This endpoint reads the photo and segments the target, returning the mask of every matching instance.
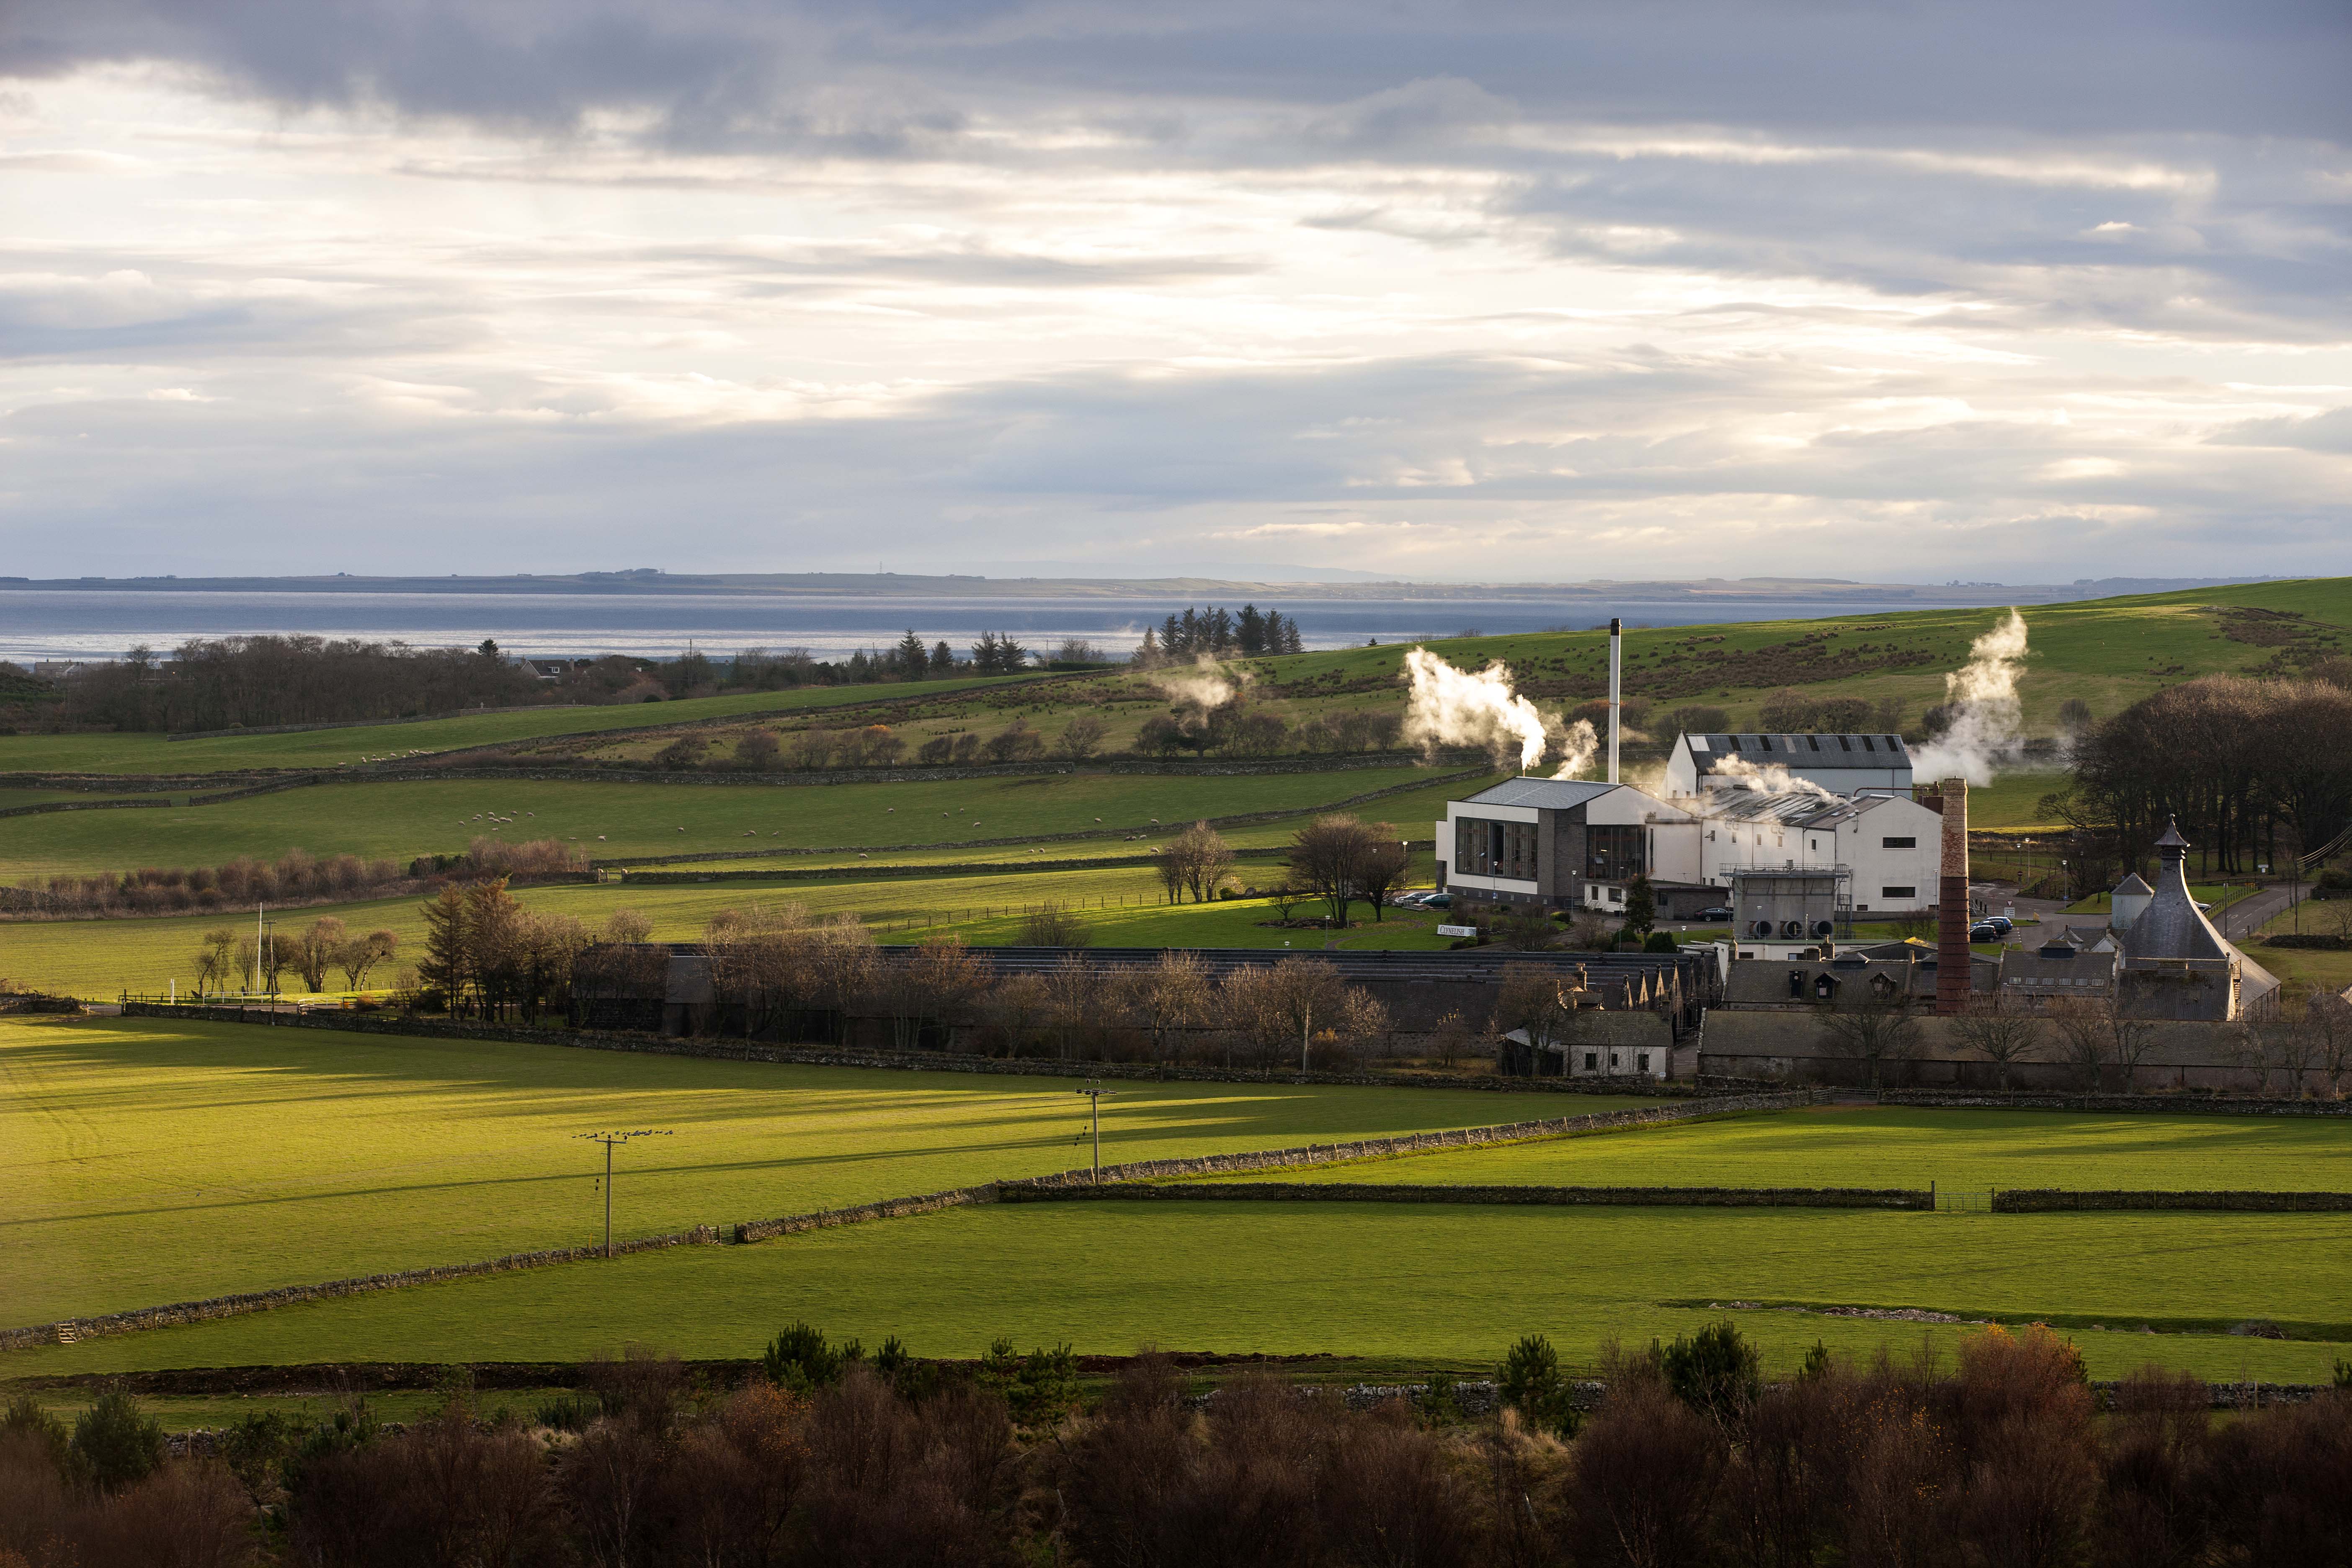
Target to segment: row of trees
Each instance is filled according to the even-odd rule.
[[[1001,977],[958,940],[941,939],[887,959],[854,916],[817,919],[798,904],[722,910],[703,932],[716,998],[738,1011],[745,1034],[838,1032],[853,1014],[885,1018],[895,1047],[911,1049],[940,1042],[956,1029],[978,1029],[1004,1053],[1171,1062],[1191,1059],[1268,1071],[1289,1061],[1304,1070],[1342,1064],[1391,1041],[1395,1026],[1384,1007],[1364,989],[1344,984],[1328,963],[1297,958],[1235,969],[1217,979],[1195,953],[1171,949],[1149,965],[1103,965],[1075,951],[1046,973],[1017,973]],[[659,984],[659,975],[625,970],[629,955],[592,948],[579,963],[578,984],[618,989],[633,983]]]
[[[1787,1568],[1826,1562],[1891,1568],[2146,1568],[2196,1563],[2332,1564],[2352,1560],[2352,1389],[2214,1419],[2202,1379],[2149,1367],[2121,1380],[2103,1419],[2076,1349],[2042,1326],[1967,1333],[1950,1367],[1932,1356],[1856,1364],[1817,1345],[1796,1377],[1767,1385],[1754,1349],[1727,1322],[1644,1353],[1604,1346],[1598,1406],[1586,1415],[1544,1338],[1523,1338],[1498,1370],[1499,1414],[1469,1421],[1444,1377],[1370,1410],[1261,1373],[1227,1383],[1202,1407],[1169,1359],[1148,1354],[1125,1365],[1093,1409],[1078,1399],[1068,1347],[1018,1355],[1002,1340],[972,1368],[914,1362],[894,1338],[873,1356],[798,1324],[771,1343],[764,1370],[729,1392],[698,1392],[677,1360],[639,1351],[592,1366],[585,1395],[486,1418],[481,1398],[461,1386],[436,1414],[404,1428],[383,1426],[358,1398],[321,1423],[248,1415],[207,1458],[169,1458],[161,1429],[127,1393],[110,1391],[68,1430],[24,1395],[0,1419],[0,1560],[37,1568],[253,1568],[271,1561],[341,1568],[637,1564],[644,1568],[970,1568],[1049,1561],[1083,1568]]]
[[[2285,858],[2327,844],[2352,823],[2352,688],[2317,679],[2264,679],[2216,676],[2166,688],[2076,737],[2072,789],[2046,799],[2047,806],[2082,829],[2112,829],[2129,858],[2140,856],[2175,816],[2204,862],[2223,872],[2242,872],[2254,861],[2278,867]]]
[[[382,928],[362,934],[352,932],[341,919],[322,916],[297,932],[282,936],[270,930],[258,933],[235,927],[219,927],[205,931],[192,962],[199,995],[251,990],[272,995],[282,994],[289,972],[298,975],[311,994],[325,991],[331,973],[341,973],[346,990],[361,990],[369,976],[397,954],[398,934]]]
[[[44,879],[36,906],[53,912],[80,914],[164,914],[356,898],[399,881],[410,873],[392,860],[365,861],[350,854],[320,858],[299,848],[288,851],[272,863],[243,856],[215,867],[159,868],[88,875],[58,875]]]
[[[1139,668],[1154,668],[1170,663],[1189,664],[1202,657],[1213,658],[1294,654],[1303,651],[1303,642],[1296,622],[1271,609],[1261,612],[1253,605],[1245,605],[1237,615],[1213,605],[1204,611],[1192,607],[1166,616],[1158,627],[1148,627],[1131,662]]]
[[[2059,997],[2032,1007],[2003,993],[1977,995],[1949,1025],[1954,1045],[1995,1067],[2000,1089],[2010,1089],[2017,1068],[2031,1065],[2063,1065],[2084,1090],[2116,1088],[2132,1094],[2159,1037],[2157,1021],[2136,1016],[2107,996]],[[2311,1092],[2340,1099],[2352,1074],[2352,1002],[2324,987],[2312,985],[2283,999],[2274,1013],[2237,1020],[2227,1027],[2230,1061],[2257,1090],[2299,1099]],[[1906,994],[1864,989],[1821,1014],[1822,1041],[1833,1056],[1861,1065],[1874,1089],[1922,1052],[1925,1007]]]
[[[185,641],[165,661],[146,647],[133,647],[122,661],[86,665],[65,684],[62,717],[71,725],[131,731],[193,731],[394,718],[483,706],[516,706],[554,700],[531,671],[489,650],[419,649],[404,644],[299,636],[256,636]]]
[[[446,886],[422,910],[425,929],[422,956],[416,965],[417,983],[453,1015],[494,1021],[514,1016],[533,1024],[551,1004],[561,1005],[572,991],[575,962],[598,938],[572,916],[529,910],[513,898],[503,876]],[[608,918],[600,940],[619,943],[642,942],[649,928],[635,911],[618,910]]]

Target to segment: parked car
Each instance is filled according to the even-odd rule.
[[[1703,921],[1727,921],[1733,918],[1733,912],[1729,908],[1717,906],[1701,910],[1696,918]]]
[[[1983,921],[1972,925],[1969,933],[1969,942],[1999,942],[2006,933],[1990,921]]]
[[[1403,908],[1419,907],[1433,895],[1424,889],[1423,891],[1411,891],[1396,894],[1391,900],[1391,906]]]
[[[1984,918],[1979,923],[1992,926],[2000,935],[2005,937],[2013,930],[2013,923],[2009,918],[2000,915],[1991,915]]]
[[[1422,900],[1421,907],[1443,910],[1451,908],[1451,894],[1446,892],[1437,892],[1429,895]]]

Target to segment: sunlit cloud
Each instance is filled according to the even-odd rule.
[[[527,0],[204,7],[26,0],[0,36],[0,417],[11,572],[269,570],[331,540],[341,569],[552,569],[640,563],[650,538],[676,568],[755,569],[1115,556],[1139,570],[1248,559],[1484,578],[1823,574],[1924,578],[2352,569],[2352,134],[2343,110],[2352,24],[2323,8],[2182,8],[2159,18],[2001,5],[1943,16],[1708,5],[1672,26],[1636,8],[1513,12],[1220,3],[1148,15],[1077,0],[981,8]],[[1976,43],[2023,39],[1992,68]]]

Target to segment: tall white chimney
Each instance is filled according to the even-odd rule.
[[[1609,730],[1607,781],[1613,784],[1620,782],[1620,731],[1622,632],[1622,618],[1612,617],[1610,626]]]

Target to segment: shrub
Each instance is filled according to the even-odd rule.
[[[161,1423],[144,1414],[134,1397],[120,1388],[110,1388],[77,1420],[70,1443],[71,1462],[101,1490],[112,1491],[143,1479],[162,1464],[166,1448]]]
[[[762,1367],[770,1383],[794,1394],[805,1394],[835,1382],[847,1363],[863,1359],[862,1348],[855,1339],[837,1348],[829,1345],[822,1331],[802,1321],[798,1321],[780,1332],[762,1352]]]
[[[602,1413],[601,1403],[593,1398],[572,1394],[541,1403],[535,1407],[533,1417],[538,1426],[559,1431],[583,1432]]]
[[[1075,1354],[1067,1343],[1059,1344],[1051,1351],[1037,1347],[1025,1356],[1016,1356],[1011,1340],[996,1339],[981,1363],[980,1384],[1003,1397],[1015,1421],[1024,1426],[1046,1424],[1065,1414],[1073,1405],[1076,1368]]]
[[[1727,1428],[1744,1419],[1760,1389],[1760,1362],[1757,1351],[1746,1342],[1735,1323],[1726,1321],[1702,1329],[1694,1339],[1677,1338],[1661,1357],[1660,1366],[1667,1389],[1690,1407]]]
[[[1522,1337],[1510,1350],[1497,1373],[1498,1395],[1505,1405],[1517,1410],[1528,1425],[1567,1436],[1574,1434],[1580,1417],[1572,1402],[1572,1391],[1561,1374],[1556,1350],[1543,1334],[1532,1334]]]
[[[1654,931],[1643,943],[1642,951],[1650,953],[1674,953],[1679,951],[1678,943],[1672,933],[1661,931]]]

